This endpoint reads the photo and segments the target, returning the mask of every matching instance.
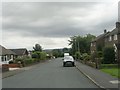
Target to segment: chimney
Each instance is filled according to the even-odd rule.
[[[105,28],[104,33],[107,33],[107,30]]]
[[[120,22],[116,22],[116,28],[120,28]]]

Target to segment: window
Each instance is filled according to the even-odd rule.
[[[114,40],[117,40],[117,35],[114,35]]]
[[[109,41],[112,41],[112,37],[110,35],[109,37]]]
[[[93,43],[91,43],[91,46],[93,46]]]
[[[2,61],[4,61],[4,56],[1,57]]]
[[[7,61],[7,56],[4,57],[5,61]]]

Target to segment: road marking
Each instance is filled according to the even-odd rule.
[[[120,81],[116,80],[111,80],[113,81],[109,81],[110,83],[115,84],[119,84],[120,82]]]

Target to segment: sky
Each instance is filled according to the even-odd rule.
[[[71,47],[69,46],[68,45],[68,41],[72,36],[76,35],[80,35],[84,36],[89,33],[97,36],[103,33],[105,28],[109,31],[110,31],[115,28],[115,24],[118,20],[118,2],[3,2],[2,5],[2,18],[2,29],[2,45],[6,47],[7,48],[26,48],[30,50],[31,50],[36,43],[40,44],[41,45],[43,49],[49,49],[58,48]]]

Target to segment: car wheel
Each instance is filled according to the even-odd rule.
[[[65,67],[65,61],[63,64],[63,67]]]
[[[75,65],[73,61],[72,65],[74,68]]]

